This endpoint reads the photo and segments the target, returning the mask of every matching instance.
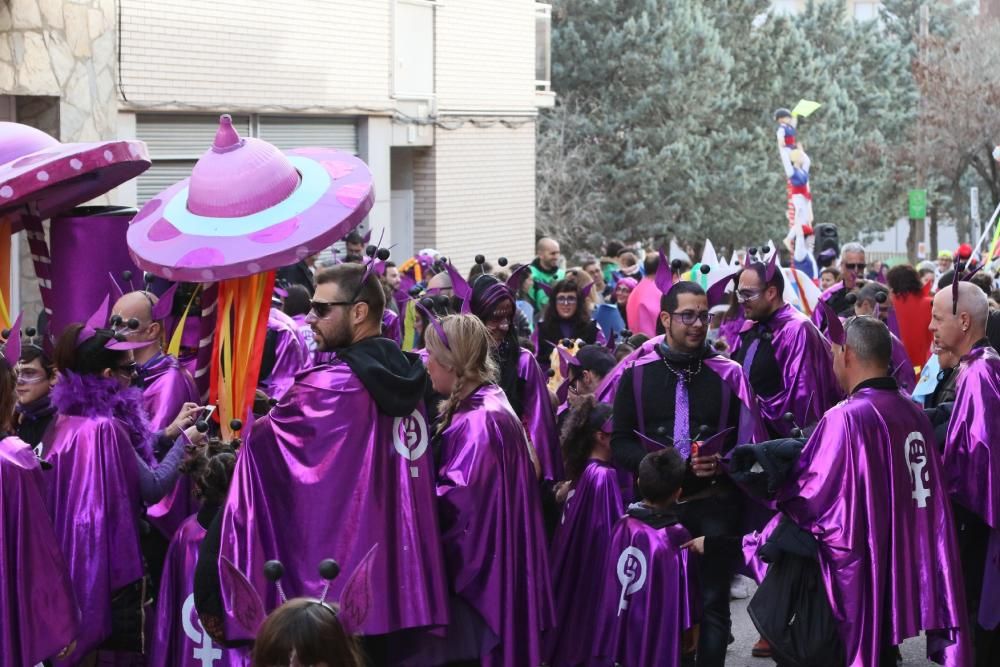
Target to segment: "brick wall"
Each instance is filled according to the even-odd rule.
[[[535,17],[534,0],[466,0],[446,3],[436,11],[436,84],[439,110],[488,111],[534,110],[535,52]]]
[[[204,108],[242,108],[264,111],[268,106],[325,110],[356,107],[382,109],[389,107],[391,0],[281,0],[216,0],[207,3],[188,0],[121,0],[122,83],[129,102],[138,107],[155,104],[162,109],[176,103]]]
[[[430,244],[449,257],[463,273],[472,266],[475,253],[483,253],[493,262],[501,255],[512,261],[528,261],[533,257],[535,211],[534,188],[535,124],[530,122],[514,128],[499,125],[483,128],[469,126],[453,131],[437,130],[433,152],[433,170],[434,196],[432,204],[434,213],[433,238],[421,237],[416,243],[418,249]],[[418,197],[427,180],[415,174]],[[415,223],[417,230],[423,226]]]

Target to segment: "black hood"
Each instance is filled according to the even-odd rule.
[[[673,507],[663,510],[654,509],[641,502],[630,504],[626,511],[626,514],[645,523],[653,528],[658,529],[679,523],[678,517]]]
[[[372,397],[380,411],[390,416],[401,417],[409,415],[423,401],[427,378],[426,370],[417,355],[403,352],[392,340],[380,337],[372,337],[336,351],[337,356],[344,361],[359,378]]]

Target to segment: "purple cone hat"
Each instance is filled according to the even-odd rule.
[[[130,226],[126,240],[139,267],[170,280],[200,282],[242,277],[292,264],[333,244],[362,221],[374,203],[372,177],[366,164],[351,154],[329,148],[302,148],[283,152],[259,138],[240,138],[229,115],[223,115],[213,145],[197,162],[190,178],[175,184],[152,199],[137,214]]]
[[[37,129],[17,123],[0,122],[0,213],[30,204],[34,205],[33,215],[40,219],[49,218],[101,195],[144,172],[151,164],[145,142],[123,140],[89,143],[62,143]]]

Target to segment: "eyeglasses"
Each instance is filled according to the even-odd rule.
[[[344,301],[328,302],[312,300],[310,302],[311,309],[310,312],[320,319],[326,318],[329,314],[333,307],[342,306],[351,306],[357,303],[365,303],[362,301]]]
[[[848,270],[858,272],[863,271],[866,267],[866,263],[847,263],[842,266]]]
[[[560,296],[556,298],[556,303],[560,305],[575,305],[577,302],[577,298],[574,296]]]
[[[710,323],[715,315],[706,310],[700,311],[684,310],[686,311],[680,311],[670,312],[670,315],[677,318],[685,325],[689,326],[693,324],[697,321],[701,321],[704,325]]]
[[[737,299],[740,304],[746,303],[750,301],[754,300],[758,298],[762,295],[762,291],[752,290],[737,290]]]

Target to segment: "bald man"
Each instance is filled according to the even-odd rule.
[[[827,411],[804,447],[793,473],[777,494],[777,507],[794,523],[815,538],[820,571],[846,653],[844,664],[856,667],[896,665],[894,647],[923,630],[927,638],[927,656],[938,663],[955,666],[968,664],[968,642],[958,557],[942,465],[934,446],[933,428],[920,409],[901,393],[895,380],[887,374],[892,352],[891,334],[885,324],[872,317],[856,317],[846,323],[844,344],[833,344],[834,372],[847,398]]]
[[[951,288],[941,289],[934,298],[930,329],[942,368],[954,368],[957,375],[955,398],[943,445],[942,459],[957,526],[968,609],[973,618],[976,665],[990,665],[1000,653],[1000,492],[1000,445],[996,442],[1000,429],[1000,356],[990,345],[985,333],[989,310],[986,295],[974,283],[960,282],[958,288],[956,305]]]
[[[550,237],[541,237],[536,244],[536,257],[530,265],[531,276],[534,280],[534,285],[529,294],[530,299],[534,305],[536,314],[542,314],[549,300],[548,294],[538,285],[543,284],[552,286],[564,277],[564,271],[559,268],[560,248],[559,243]]]
[[[162,342],[165,335],[163,322],[153,320],[153,307],[159,300],[156,295],[145,291],[136,291],[125,294],[113,305],[112,316],[119,315],[125,323],[134,318],[140,325],[134,330],[122,327],[130,342],[147,342],[146,346],[134,350],[134,360],[138,367],[138,376],[151,426],[156,431],[166,428],[176,417],[185,402],[198,402],[198,396],[194,382],[189,373],[181,367],[176,358],[164,352]]]

